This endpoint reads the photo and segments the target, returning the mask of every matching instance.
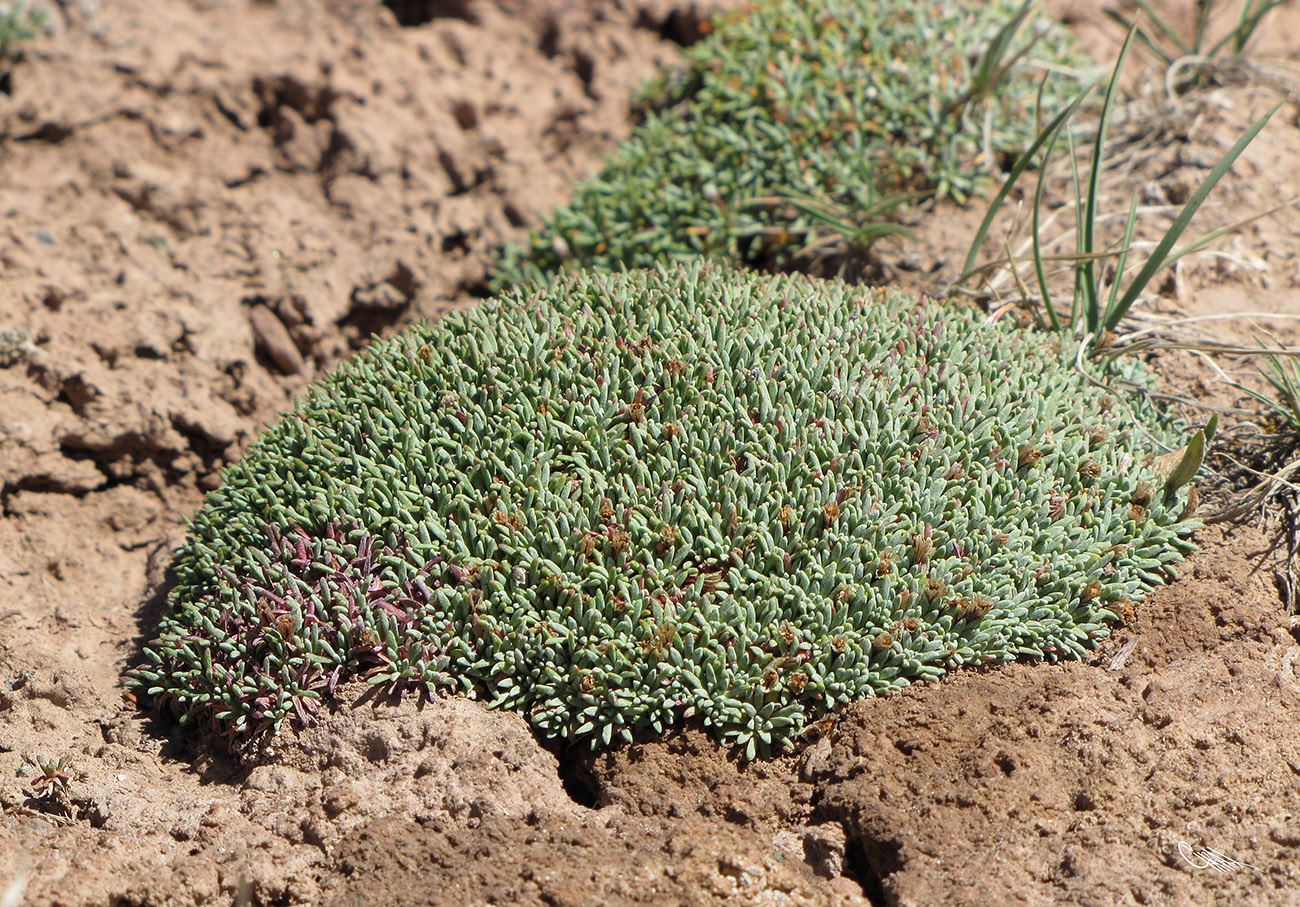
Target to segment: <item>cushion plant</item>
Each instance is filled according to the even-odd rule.
[[[647,93],[645,117],[596,178],[578,187],[574,200],[554,213],[523,248],[508,248],[501,263],[499,286],[565,266],[641,266],[711,254],[756,267],[784,267],[831,222],[839,223],[863,245],[890,231],[873,225],[911,193],[965,198],[1003,153],[1019,153],[1036,135],[1035,110],[1053,110],[1079,86],[1059,73],[1082,61],[1063,29],[1009,0],[764,0],[720,16],[710,37],[686,50],[688,68],[680,78],[666,77]],[[1023,17],[1033,18],[1032,27],[1013,30]]]
[[[1152,412],[1140,427],[1132,410],[1075,369],[1056,339],[1018,332],[904,295],[797,276],[774,277],[701,265],[615,274],[582,273],[528,287],[374,345],[320,384],[298,410],[267,430],[195,515],[166,613],[134,681],[141,690],[238,738],[291,719],[307,723],[338,682],[352,675],[424,694],[458,690],[523,713],[543,736],[606,742],[693,717],[752,756],[779,747],[837,704],[890,691],[963,665],[1077,656],[1191,548],[1181,492],[1159,481],[1148,454],[1174,439],[1171,425]]]

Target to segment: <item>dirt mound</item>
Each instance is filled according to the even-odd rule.
[[[821,815],[842,821],[895,904],[1012,904],[1027,891],[1049,891],[1062,903],[1271,904],[1300,888],[1293,848],[1300,842],[1297,747],[1291,735],[1300,701],[1299,648],[1288,632],[1272,577],[1257,572],[1246,553],[1267,547],[1262,534],[1242,529],[1231,538],[1207,529],[1202,536],[1206,548],[1180,583],[1152,597],[1134,625],[1118,633],[1090,664],[1016,665],[1005,671],[972,672],[932,689],[914,689],[890,700],[851,706],[810,771]],[[1196,873],[1186,855],[1209,847],[1231,857],[1233,871]]]

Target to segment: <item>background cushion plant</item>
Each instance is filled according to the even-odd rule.
[[[48,11],[20,1],[15,3],[0,2],[0,80],[7,79],[13,63],[20,53],[20,44],[36,37],[48,20]]]
[[[1036,97],[1050,110],[1078,85],[1060,73],[1083,63],[1062,29],[1032,13],[1028,4],[950,0],[767,0],[720,17],[710,37],[687,50],[686,74],[661,81],[643,102],[644,120],[594,179],[580,186],[572,202],[554,213],[523,248],[509,248],[502,258],[498,286],[566,266],[637,267],[703,255],[723,257],[752,266],[781,268],[828,236],[849,241],[856,251],[901,228],[882,222],[898,204],[914,196],[939,195],[964,200],[1003,153],[1017,154],[1035,136]]]
[[[237,738],[291,719],[307,723],[336,684],[350,675],[424,694],[456,689],[523,713],[544,736],[600,743],[693,718],[751,756],[778,748],[838,703],[886,692],[965,664],[1077,656],[1190,548],[1182,494],[1160,478],[1149,454],[1176,434],[1156,416],[1140,429],[1128,408],[1076,371],[1054,339],[1015,331],[905,296],[802,277],[768,277],[702,264],[659,271],[578,275],[514,290],[477,308],[378,342],[321,384],[297,410],[267,431],[198,512],[176,565],[178,584],[134,684],[146,693]]]

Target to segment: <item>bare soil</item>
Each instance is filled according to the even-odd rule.
[[[254,435],[313,380],[376,334],[471,303],[482,294],[489,250],[527,230],[628,131],[627,94],[697,35],[707,4],[678,0],[60,0],[49,33],[29,45],[0,98],[0,874],[0,905],[385,904],[1300,905],[1300,627],[1288,594],[1287,523],[1273,512],[1202,529],[1200,553],[1085,662],[972,671],[843,710],[792,754],[746,765],[694,728],[593,754],[553,752],[540,745],[521,718],[462,699],[387,704],[351,686],[320,724],[241,763],[128,702],[121,679],[155,624],[185,519]],[[1264,32],[1256,70],[1234,69],[1207,90],[1169,98],[1157,69],[1137,69],[1106,184],[1122,213],[1133,190],[1151,210],[1138,239],[1148,243],[1247,123],[1294,86],[1297,61],[1272,58],[1300,49],[1300,15],[1286,9]],[[1300,343],[1300,217],[1292,207],[1253,223],[1169,272],[1137,314],[1149,337]],[[1211,461],[1207,508],[1225,503],[1260,443],[1247,398],[1228,381],[1253,381],[1247,358],[1166,350],[1147,353],[1174,393],[1223,410],[1226,442]],[[1300,108],[1289,103],[1222,184],[1198,223],[1211,230],[1300,195]],[[911,214],[920,242],[883,252],[883,274],[925,292],[953,279],[982,211],[937,204]],[[1114,57],[1116,34],[1092,4],[1051,2],[1102,61]],[[44,790],[29,760],[67,757],[67,780]],[[1004,222],[991,234],[990,255],[1016,244]],[[1161,3],[1184,26],[1192,5]]]

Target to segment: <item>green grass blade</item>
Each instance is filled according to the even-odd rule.
[[[1108,313],[1105,328],[1111,331],[1124,316],[1153,276],[1166,265],[1170,251],[1208,195],[1244,150],[1286,101],[1280,101],[1253,124],[1224,156],[1189,200],[1155,249],[1145,265],[1137,274],[1118,304]]]
[[[1292,361],[1290,373],[1285,376],[1285,401],[1292,425],[1300,432],[1300,372]]]
[[[1165,67],[1172,66],[1175,61],[1174,57],[1158,46],[1154,40],[1145,30],[1138,25],[1136,35],[1139,42],[1158,58]],[[1119,25],[1126,31],[1134,27],[1135,23],[1127,19],[1117,10],[1110,8],[1103,11],[1106,16]]]
[[[1216,43],[1206,55],[1213,57],[1231,42],[1234,55],[1240,55],[1258,27],[1262,18],[1274,9],[1292,1],[1290,0],[1264,0],[1256,9],[1253,0],[1248,0],[1243,5],[1237,26],[1227,35]]]
[[[1289,2],[1289,0],[1260,0],[1259,7],[1248,15],[1246,13],[1254,7],[1254,2],[1248,2],[1244,5],[1242,18],[1233,33],[1233,45],[1235,54],[1240,55],[1245,51],[1245,47],[1255,32],[1262,18],[1275,8]]]
[[[1294,410],[1281,401],[1235,382],[1229,382],[1229,384],[1250,396],[1273,412],[1286,424],[1293,430],[1300,432],[1300,404]],[[1261,368],[1261,373],[1272,382],[1271,377]]]
[[[1120,250],[1117,257],[1115,275],[1110,288],[1106,309],[1106,322],[1110,322],[1110,316],[1115,307],[1131,247],[1137,217],[1138,195],[1134,193],[1126,223]]]
[[[1209,19],[1210,11],[1213,5],[1209,0],[1202,0],[1196,4],[1198,8],[1193,34],[1193,42],[1191,51],[1196,54],[1201,54]],[[1242,11],[1244,16],[1253,0],[1246,0]]]
[[[916,240],[915,233],[902,225],[883,220],[872,219],[886,216],[902,205],[919,197],[924,197],[924,193],[901,193],[883,197],[856,214],[826,200],[797,195],[779,195],[758,197],[747,201],[746,205],[753,207],[787,206],[825,227],[864,251],[877,241],[887,236],[894,236],[910,240]],[[804,230],[814,236],[797,254],[807,254],[825,245],[825,236],[816,236],[813,230]],[[751,235],[756,231],[743,229],[735,234],[740,236]],[[765,227],[756,232],[764,232],[778,228]]]
[[[1073,293],[1071,305],[1070,324],[1072,328],[1078,325],[1083,292],[1081,274],[1078,264],[1084,258],[1083,245],[1084,241],[1083,216],[1083,199],[1078,162],[1078,152],[1071,132],[1067,137],[1072,169],[1072,175],[1074,194],[1074,209],[1076,225],[1075,236],[1075,260]]]
[[[1040,172],[1032,214],[1032,252],[1036,276],[1040,290],[1040,297],[1053,331],[1059,332],[1062,328],[1049,290],[1044,267],[1040,236],[1040,214],[1044,184],[1043,176]]]
[[[1088,185],[1082,224],[1084,228],[1082,250],[1083,256],[1076,266],[1078,275],[1082,279],[1086,324],[1089,332],[1098,332],[1102,317],[1097,280],[1097,268],[1095,260],[1091,256],[1095,250],[1095,233],[1099,188],[1106,134],[1112,108],[1119,91],[1119,80],[1136,31],[1135,25],[1126,36],[1110,79],[1101,110],[1089,170]]]
[[[1197,240],[1172,252],[1166,259],[1164,267],[1171,266],[1183,257],[1198,251],[1208,246],[1223,236],[1237,232],[1246,226],[1280,211],[1285,208],[1295,206],[1300,200],[1299,196],[1264,211],[1250,216],[1240,221],[1220,227]]]
[[[1040,238],[1040,213],[1042,208],[1046,176],[1052,155],[1059,138],[1061,125],[1052,131],[1050,140],[1045,147],[1039,171],[1032,211],[1032,230],[1033,260],[1042,302],[1053,331],[1059,332],[1062,328],[1048,287]]]
[[[1300,428],[1300,367],[1293,359],[1284,366],[1277,355],[1270,354],[1267,358],[1270,370],[1264,372],[1264,376],[1282,397],[1280,402],[1285,407],[1284,412],[1289,422]]]
[[[1156,12],[1147,0],[1135,0],[1136,5],[1148,16],[1155,26],[1171,40],[1180,51],[1182,55],[1190,55],[1194,53],[1193,49],[1186,44],[1172,27],[1160,16]]]
[[[1001,27],[991,41],[972,78],[970,87],[952,105],[951,109],[956,112],[972,101],[978,101],[995,88],[1013,61],[1004,67],[1002,61],[1014,37],[1030,14],[1033,0],[1026,0],[1012,15],[1010,19]],[[1017,57],[1024,55],[1022,51]]]
[[[1058,114],[1039,134],[1027,150],[1018,157],[999,191],[994,198],[973,239],[963,266],[962,273],[955,283],[959,285],[975,272],[975,262],[994,220],[1012,189],[1037,152],[1075,113],[1091,91],[1091,86],[1087,86],[1080,91],[1071,104]]]
[[[1239,229],[1238,225],[1232,224],[1218,229],[1191,243],[1171,253],[1164,263],[1164,267],[1171,266],[1184,256],[1194,253],[1211,244],[1221,237],[1235,232]]]
[[[917,236],[913,231],[902,225],[888,222],[875,222],[861,226],[849,239],[859,248],[864,250],[869,249],[877,240],[890,236],[911,241],[917,241]]]

